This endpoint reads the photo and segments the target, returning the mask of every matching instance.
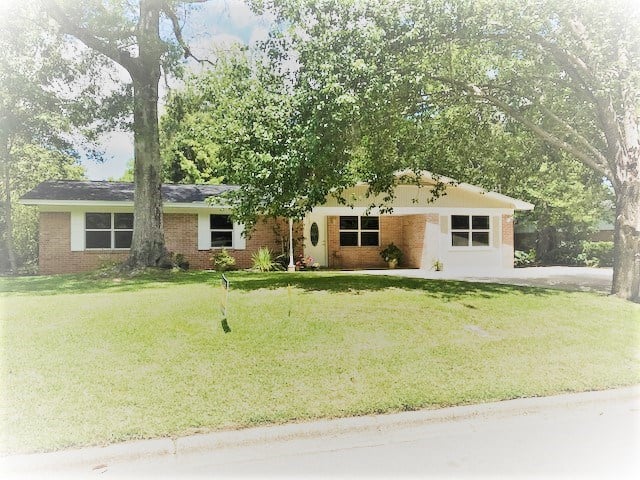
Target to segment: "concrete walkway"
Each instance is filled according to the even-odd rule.
[[[403,276],[413,278],[456,280],[475,282],[507,284],[551,288],[573,291],[593,291],[608,294],[611,289],[613,270],[608,268],[572,267],[550,266],[552,267],[538,267],[516,268],[511,270],[479,271],[445,271],[438,272],[431,270],[414,269],[376,270],[363,270],[357,272],[362,274]]]

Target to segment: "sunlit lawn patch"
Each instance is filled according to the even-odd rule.
[[[327,272],[255,274],[232,272],[226,334],[221,326],[219,274],[204,272],[195,273],[154,275],[133,279],[98,279],[85,275],[0,280],[2,371],[1,389],[2,449],[9,452],[59,449],[67,447],[297,420],[415,409],[628,385],[640,382],[640,305],[600,295],[498,285],[353,275]]]

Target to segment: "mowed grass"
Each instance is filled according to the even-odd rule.
[[[183,274],[150,275],[134,279],[96,279],[89,275],[0,279],[1,335],[1,447],[3,452],[45,451],[80,446],[300,420],[428,408],[623,386],[640,382],[640,305],[595,294],[495,285],[316,272],[260,274],[238,272],[230,274],[231,286],[227,308],[229,333],[222,330],[220,305],[223,294],[218,273],[194,272]]]

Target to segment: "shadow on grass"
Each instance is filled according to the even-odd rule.
[[[164,286],[187,284],[198,284],[209,283],[218,285],[220,280],[220,274],[216,272],[205,271],[183,272],[173,272],[169,270],[161,270],[156,272],[146,273],[130,277],[125,275],[114,277],[108,277],[100,276],[94,273],[44,276],[16,277],[0,277],[0,294],[36,294],[40,296],[48,295],[135,291],[151,288],[160,288]]]
[[[411,278],[407,277],[336,273],[337,272],[315,272],[288,274],[248,274],[239,272],[230,276],[232,290],[249,291],[260,289],[274,289],[285,288],[290,285],[296,288],[308,291],[325,291],[335,293],[350,293],[357,294],[364,291],[379,291],[392,288],[404,290],[419,290],[437,298],[452,299],[469,296],[488,298],[503,294],[511,294],[515,292],[522,294],[540,296],[552,296],[562,294],[561,291],[544,288],[477,282]]]
[[[366,291],[380,291],[392,288],[406,290],[420,290],[436,298],[449,299],[472,296],[476,297],[489,298],[504,294],[518,293],[527,295],[548,296],[562,294],[557,290],[542,288],[448,280],[440,280],[330,272],[272,273],[232,272],[227,274],[231,284],[231,289],[248,292],[260,289],[277,289],[291,287],[308,291],[325,291],[335,293],[357,294]],[[183,272],[159,271],[131,277],[102,278],[92,274],[0,278],[0,293],[32,295],[42,296],[47,295],[137,291],[152,288],[162,288],[174,285],[207,284],[218,286],[221,279],[220,272],[203,271]]]

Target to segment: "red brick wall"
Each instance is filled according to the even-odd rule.
[[[513,215],[503,214],[502,217],[502,245],[507,245],[514,246],[514,228]]]
[[[41,212],[39,222],[39,270],[41,274],[73,273],[91,270],[97,268],[106,262],[119,262],[125,260],[129,253],[122,251],[70,251],[70,212]],[[163,218],[166,244],[168,251],[183,254],[192,269],[206,269],[211,268],[210,258],[212,254],[211,250],[199,251],[197,247],[197,214],[165,214]],[[262,247],[268,247],[277,256],[281,251],[281,242],[276,232],[279,228],[283,235],[287,235],[289,223],[285,220],[263,219],[258,222],[250,237],[246,239],[246,250],[228,250],[235,259],[237,268],[251,268],[251,254]],[[296,224],[294,235],[299,238],[302,234],[302,224]],[[296,248],[296,255],[300,252],[301,248]]]
[[[421,268],[423,252],[425,243],[425,234],[426,224],[428,220],[428,215],[420,214],[408,215],[400,217],[402,220],[403,242],[401,246],[404,254],[402,266],[406,268]],[[438,215],[435,215],[437,224],[438,220]]]
[[[127,257],[127,252],[95,251],[71,252],[70,247],[70,212],[41,212],[39,218],[39,273],[44,274],[71,273],[93,270],[106,262],[122,261]]]
[[[403,217],[399,216],[380,216],[380,246],[370,247],[341,247],[339,244],[339,216],[330,216],[327,220],[328,262],[330,268],[343,268],[347,269],[358,268],[383,268],[387,266],[380,255],[380,251],[390,243],[394,243],[402,249],[406,257],[406,250],[404,247],[404,226]],[[401,266],[405,265],[404,261]]]
[[[197,251],[197,215],[191,214],[165,214],[164,218],[165,226],[165,235],[167,247],[171,252],[183,254],[190,263],[190,269],[208,269],[212,267],[210,259],[216,250]],[[282,246],[281,235],[288,236],[288,220],[266,218],[258,221],[254,229],[246,240],[246,248],[242,250],[228,249],[229,254],[236,259],[236,268],[244,269],[252,267],[251,255],[260,248],[267,247],[272,253],[274,258],[282,253]],[[297,231],[301,237],[301,225],[294,225],[294,239]],[[284,252],[288,252],[288,245],[286,243]]]

